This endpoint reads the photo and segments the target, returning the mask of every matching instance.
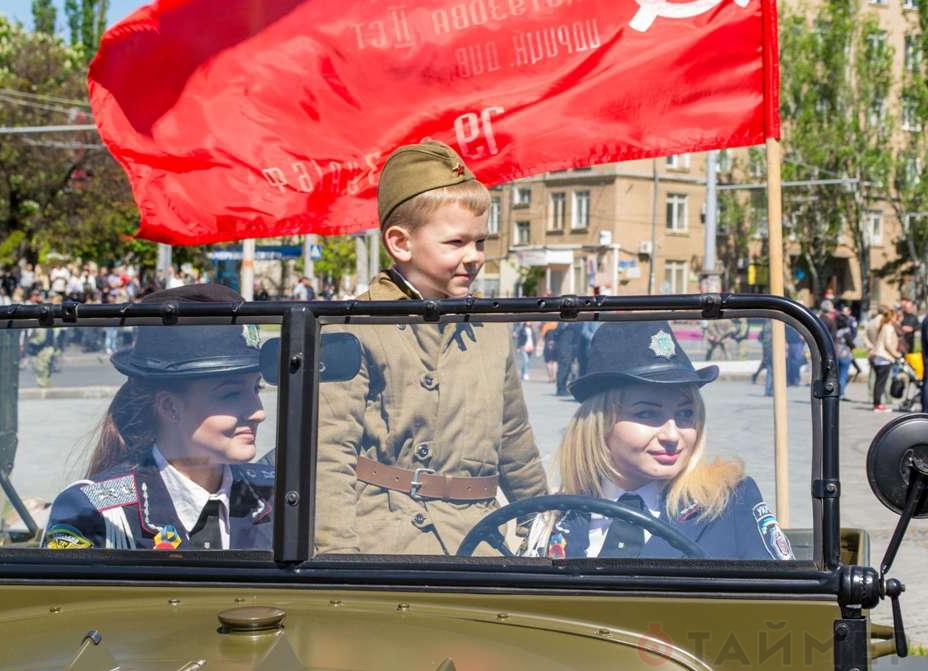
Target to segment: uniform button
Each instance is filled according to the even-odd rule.
[[[416,448],[415,455],[418,460],[425,461],[431,457],[431,451],[429,445],[426,443],[420,443]]]
[[[427,390],[435,390],[438,386],[438,382],[437,377],[430,373],[426,373],[421,377],[420,382],[423,387]]]
[[[402,323],[401,324],[397,324],[397,329],[400,331],[405,331],[407,327],[407,325]]]
[[[426,521],[425,515],[421,513],[416,513],[412,520],[414,525],[420,527],[424,525]]]

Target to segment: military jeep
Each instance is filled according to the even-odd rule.
[[[875,658],[908,652],[898,601],[904,586],[888,574],[910,518],[925,515],[926,452],[922,440],[928,416],[909,415],[890,422],[873,441],[866,475],[879,499],[902,516],[886,554],[874,569],[866,530],[841,528],[838,431],[839,391],[834,345],[825,327],[806,308],[783,298],[757,295],[684,295],[653,297],[579,297],[380,302],[275,302],[235,304],[19,305],[0,307],[0,423],[0,484],[6,497],[0,547],[0,626],[5,633],[1,669],[173,669],[311,670],[663,669],[812,668],[851,671],[868,669]],[[150,327],[220,327],[257,325],[261,343],[265,421],[257,433],[260,460],[248,467],[273,473],[273,541],[265,548],[135,550],[103,547],[50,549],[43,540],[51,503],[71,483],[86,477],[96,429],[122,378],[106,353],[79,345],[100,329],[121,329],[130,348],[133,334]],[[788,544],[763,559],[714,558],[712,549],[676,538],[676,558],[529,555],[527,528],[536,514],[571,510],[589,520],[623,519],[644,526],[652,537],[673,535],[645,513],[630,514],[592,496],[562,503],[558,454],[565,427],[578,408],[573,396],[557,396],[557,376],[545,366],[545,338],[551,330],[588,332],[603,324],[665,321],[696,368],[707,366],[706,325],[716,320],[738,320],[744,339],[730,339],[717,380],[701,387],[706,409],[706,458],[740,462],[767,503],[756,530],[762,538],[775,511]],[[509,500],[502,490],[483,503],[485,515],[455,547],[424,555],[404,550],[328,552],[318,534],[325,484],[316,466],[330,447],[319,440],[323,399],[369,375],[367,341],[397,331],[447,339],[448,347],[468,348],[466,336],[491,325],[512,335],[506,366],[515,367],[548,488],[546,495]],[[764,330],[781,323],[802,338],[785,414],[778,417],[763,384],[771,369],[750,380],[765,352]],[[22,342],[40,328],[62,337],[50,385],[36,386]],[[408,492],[384,487],[397,511],[414,502],[428,512],[431,498],[419,490],[434,470],[424,463],[414,466]],[[389,388],[400,404],[431,386],[436,395],[456,384],[432,361],[433,376],[418,389]],[[418,455],[448,450],[466,460],[473,446],[466,430]],[[579,348],[575,357],[558,360],[566,387],[590,365]],[[894,628],[873,626],[869,612],[884,600],[891,601]],[[480,413],[470,416],[466,397],[442,416],[483,422]],[[365,526],[430,525],[414,516]],[[535,336],[530,353],[514,325],[528,324]],[[360,520],[380,512],[358,505],[351,513]],[[475,475],[489,475],[493,464],[469,464]],[[667,356],[665,341],[656,343],[654,355]]]

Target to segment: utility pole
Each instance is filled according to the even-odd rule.
[[[243,242],[243,255],[241,265],[241,273],[240,277],[241,289],[240,293],[246,301],[251,301],[254,297],[254,266],[256,246],[256,241],[253,239],[245,239]]]
[[[651,222],[651,251],[649,261],[648,294],[650,295],[654,293],[656,278],[656,266],[655,262],[656,252],[657,216],[659,189],[659,184],[658,163],[656,157],[652,161],[652,199]]]
[[[718,151],[708,151],[706,155],[706,172],[705,231],[703,267],[700,282],[700,290],[704,293],[717,293],[721,291],[721,285],[719,273],[716,267],[717,263],[717,216],[718,210],[717,187],[717,167]]]
[[[172,246],[164,243],[157,243],[156,274],[160,274],[160,278],[166,279],[168,274],[168,270],[172,265]]]
[[[369,287],[369,277],[367,276],[369,271],[368,261],[367,238],[366,233],[355,234],[356,258],[356,278],[355,295],[362,293]]]
[[[319,290],[315,276],[314,269],[314,261],[312,257],[312,249],[317,244],[317,236],[313,234],[303,236],[303,259],[304,265],[303,276],[310,278],[314,291],[318,292]]]
[[[369,283],[377,275],[380,270],[380,233],[379,229],[372,229],[366,232],[369,240],[368,275]]]

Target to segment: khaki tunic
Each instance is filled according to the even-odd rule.
[[[529,422],[518,372],[511,353],[511,339],[507,324],[455,323],[442,326],[393,324],[344,327],[361,339],[363,353],[361,370],[353,380],[320,385],[315,532],[315,544],[317,553],[436,554],[455,553],[465,534],[486,514],[499,506],[496,501],[454,502],[434,499],[417,501],[408,494],[357,481],[355,470],[358,454],[385,464],[407,469],[430,468],[441,474],[460,477],[500,475],[500,489],[510,501],[547,493],[547,482]],[[363,300],[395,300],[409,298],[386,272],[377,275]]]

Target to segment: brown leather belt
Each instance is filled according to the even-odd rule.
[[[384,488],[409,494],[414,499],[435,499],[465,501],[474,501],[491,499],[496,496],[499,479],[498,475],[471,477],[459,477],[436,474],[433,469],[426,468],[408,469],[386,465],[359,455],[356,470],[358,480]]]

